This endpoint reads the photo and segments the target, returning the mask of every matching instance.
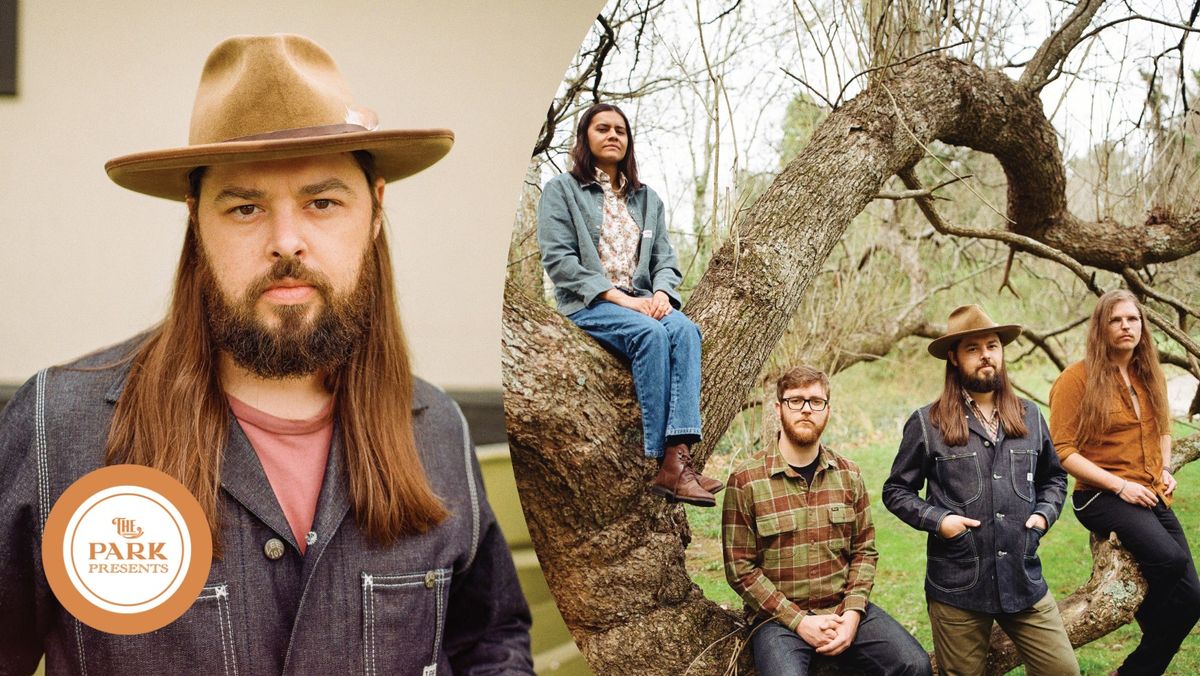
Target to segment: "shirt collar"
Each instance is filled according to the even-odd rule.
[[[769,444],[765,463],[768,476],[774,476],[781,473],[791,476],[798,476],[790,467],[789,463],[785,460],[779,448],[778,440],[781,433],[777,433],[775,438]],[[832,469],[836,467],[829,449],[820,443],[817,456],[818,468],[822,467]]]

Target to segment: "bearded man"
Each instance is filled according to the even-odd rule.
[[[940,674],[969,675],[984,674],[993,621],[1013,639],[1030,675],[1063,676],[1080,672],[1055,601],[1043,577],[1038,551],[1039,542],[1058,517],[1064,499],[1066,481],[1045,422],[1036,405],[1015,395],[1004,368],[1003,347],[1020,335],[1020,325],[997,325],[977,304],[956,308],[949,316],[946,334],[930,343],[928,353],[946,362],[944,386],[940,399],[914,412],[905,424],[901,444],[882,494],[886,507],[909,526],[928,532],[925,592]],[[917,493],[928,484],[924,498]]]
[[[192,117],[189,146],[116,158],[105,167],[117,185],[187,204],[189,218],[168,315],[150,332],[72,363],[40,372],[16,394],[0,422],[0,673],[32,673],[44,652],[48,673],[187,672],[202,673],[532,673],[528,631],[530,619],[506,545],[486,499],[465,422],[453,400],[413,375],[399,320],[382,209],[385,183],[422,171],[447,153],[454,138],[448,130],[376,130],[372,112],[356,107],[333,60],[320,46],[298,35],[232,37],[216,47],[204,67]],[[133,463],[162,470],[189,488],[207,516],[215,553],[205,589],[181,618],[150,635],[120,636],[94,630],[65,611],[48,588],[40,554],[47,509],[74,480],[103,464]]]
[[[877,558],[868,496],[858,466],[819,443],[829,418],[829,380],[823,372],[800,365],[778,379],[776,408],[781,430],[776,441],[740,465],[730,477],[723,505],[723,550],[727,580],[746,602],[747,615],[758,622],[750,637],[758,674],[808,674],[815,656],[825,656],[843,666],[870,674],[918,675],[930,673],[930,659],[917,640],[883,610],[869,601]]]

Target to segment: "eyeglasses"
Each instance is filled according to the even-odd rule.
[[[797,411],[802,411],[806,403],[813,412],[824,411],[828,404],[828,400],[823,398],[814,398],[792,397],[781,400],[790,410]]]

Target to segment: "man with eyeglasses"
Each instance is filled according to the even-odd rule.
[[[998,623],[1016,646],[1030,676],[1078,676],[1079,668],[1055,601],[1043,577],[1037,546],[1058,517],[1065,496],[1066,474],[1060,465],[1045,421],[1037,406],[1015,395],[1004,366],[1003,346],[1021,334],[1020,325],[997,325],[977,304],[956,308],[949,316],[946,334],[928,344],[929,354],[946,362],[944,388],[938,400],[913,412],[904,427],[901,443],[882,495],[886,508],[911,527],[928,532],[925,590],[939,673],[958,675],[983,675],[994,623]],[[924,498],[917,493],[927,486]]]
[[[778,381],[775,407],[781,430],[775,441],[736,468],[726,488],[723,511],[723,551],[727,581],[745,600],[747,614],[757,623],[750,637],[758,674],[808,674],[815,656],[829,657],[840,666],[871,674],[930,675],[929,657],[916,639],[879,607],[869,602],[877,558],[868,497],[858,466],[819,443],[829,417],[829,380],[823,372],[803,365],[789,370]]]

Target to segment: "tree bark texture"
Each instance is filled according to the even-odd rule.
[[[1055,137],[1037,96],[1004,75],[951,59],[931,56],[908,67],[902,77],[881,81],[828,115],[799,157],[786,167],[735,228],[733,235],[714,257],[685,310],[704,332],[702,399],[705,441],[693,451],[701,463],[736,415],[826,256],[850,223],[880,191],[886,179],[915,164],[934,139],[996,154],[1009,177],[1008,211],[1012,229],[1056,247],[1090,265],[1112,270],[1180,257],[1200,247],[1199,209],[1186,220],[1162,213],[1131,229],[1081,221],[1066,211],[1065,176]],[[685,572],[683,551],[691,538],[682,509],[645,493],[655,465],[642,458],[640,420],[627,368],[555,311],[510,284],[505,289],[503,357],[509,435],[518,485],[535,547],[563,616],[597,674],[719,674],[731,659],[738,616],[706,600]],[[1115,601],[1118,589],[1141,584],[1135,570],[1103,544],[1098,547],[1097,580],[1061,602],[1073,640],[1089,640],[1129,621],[1129,603]]]

